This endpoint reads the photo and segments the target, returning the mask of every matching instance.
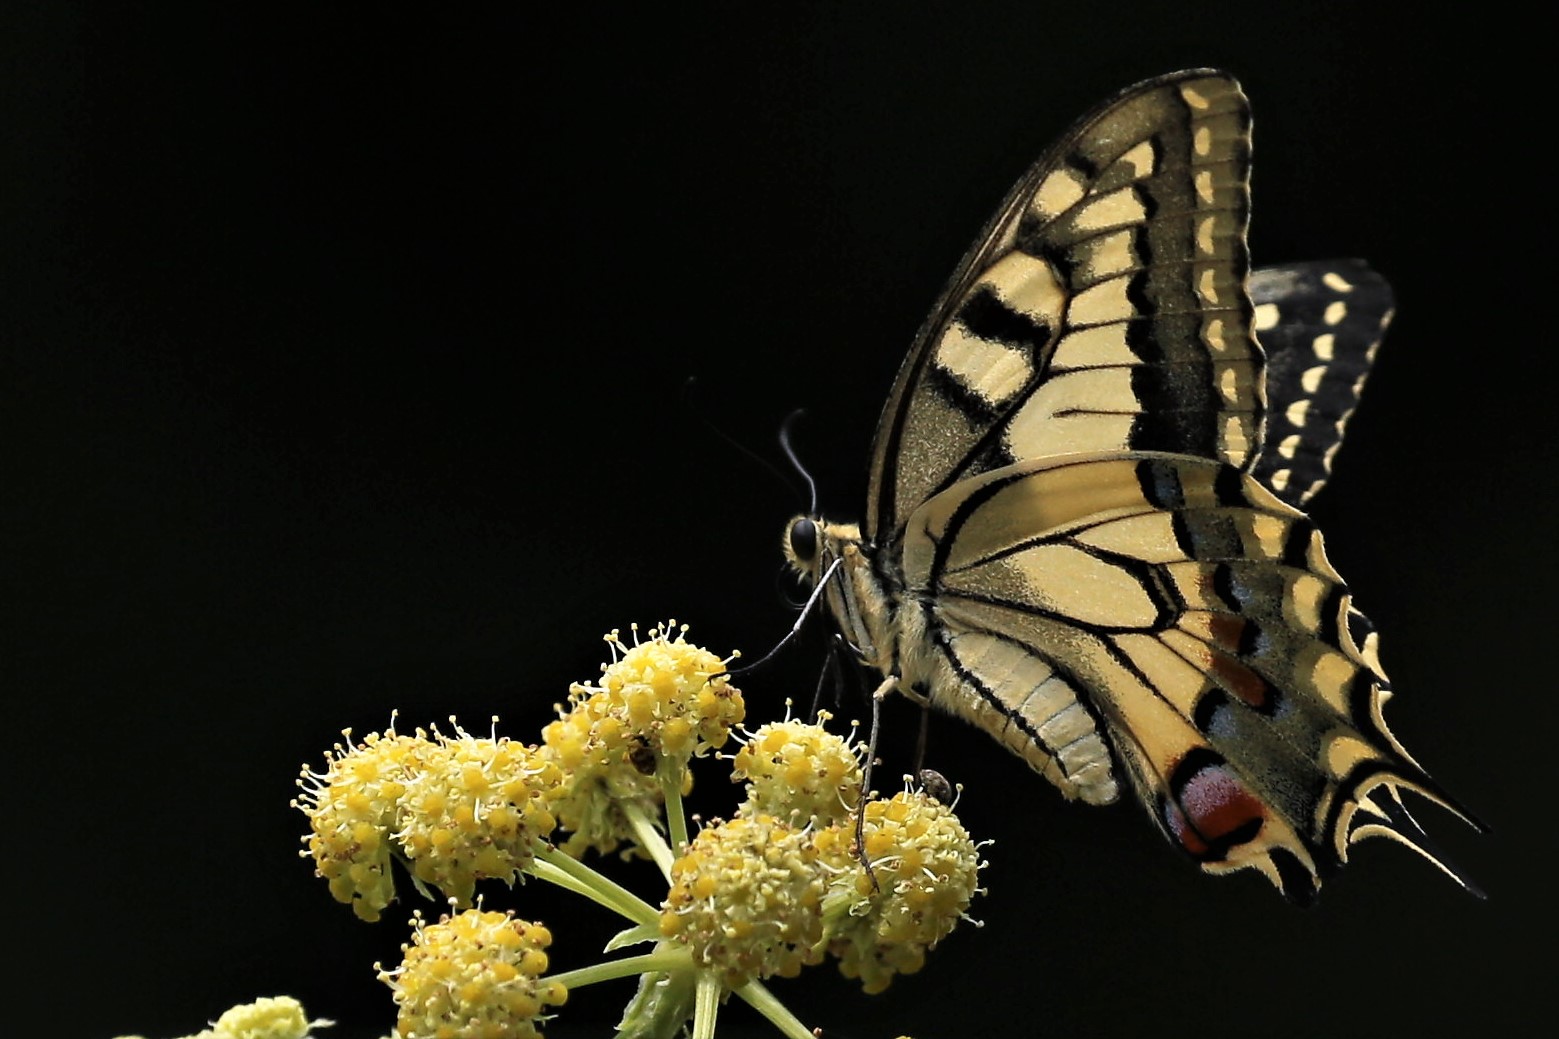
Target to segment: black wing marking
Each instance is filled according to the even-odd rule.
[[[1300,507],[1323,487],[1392,312],[1393,299],[1390,287],[1382,277],[1361,260],[1335,260],[1259,269],[1252,273],[1249,288],[1255,310],[1255,325],[1267,359],[1266,385],[1269,413],[1261,455],[1252,473],[1287,503]]]

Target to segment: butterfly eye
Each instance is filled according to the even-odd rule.
[[[817,557],[818,545],[816,524],[808,518],[800,517],[792,523],[789,533],[790,546],[797,559],[803,562],[811,562]]]

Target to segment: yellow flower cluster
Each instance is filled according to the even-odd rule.
[[[398,858],[423,893],[437,887],[454,907],[434,925],[417,913],[401,964],[378,975],[393,990],[401,1039],[528,1039],[568,995],[568,988],[638,973],[641,989],[623,1016],[622,1034],[666,1034],[693,1018],[695,1034],[712,1034],[721,993],[745,998],[792,1036],[806,1029],[755,982],[837,956],[841,971],[874,993],[922,966],[926,951],[949,933],[977,893],[978,849],[947,805],[917,789],[862,805],[864,745],[823,727],[786,718],[747,732],[729,761],[746,797],[731,820],[713,820],[690,841],[680,799],[690,788],[689,760],[720,748],[744,719],[745,706],[720,657],[689,642],[674,620],[624,642],[616,631],[605,637],[613,655],[594,684],[575,684],[536,746],[454,730],[374,733],[333,746],[323,771],[302,770],[295,806],[310,819],[305,852],[334,895],[366,920],[376,920],[396,896],[390,861]],[[525,872],[597,901],[633,922],[623,942],[660,938],[653,952],[547,977],[549,931],[512,915],[470,908],[478,880],[498,878],[511,885]],[[586,849],[609,853],[623,846],[653,858],[670,883],[659,911],[577,859]],[[261,1030],[283,1010],[275,1000],[268,1019],[257,1009],[200,1039],[305,1039],[300,1033]],[[309,1028],[298,1007],[282,1028]],[[570,834],[559,850],[548,839],[560,828]]]
[[[565,1003],[568,990],[559,982],[543,980],[551,936],[546,927],[515,918],[513,914],[472,909],[430,925],[414,914],[412,942],[402,946],[404,957],[400,967],[387,971],[379,968],[379,979],[391,987],[398,1010],[397,1033],[406,1039],[536,1039],[544,1008]]]
[[[505,739],[472,737],[457,726],[455,738],[419,730],[413,735],[371,733],[360,743],[328,751],[326,772],[316,773],[305,768],[297,782],[305,793],[292,804],[308,816],[311,829],[303,856],[314,858],[317,873],[328,880],[333,896],[370,922],[396,897],[389,864],[393,853],[407,862],[416,877],[468,905],[477,879],[498,878],[511,885],[557,825],[548,807],[562,780],[557,767],[532,748]]]
[[[706,827],[671,868],[673,884],[659,919],[662,938],[685,945],[700,966],[722,971],[729,987],[777,974],[788,975],[830,953],[839,958],[841,971],[874,993],[886,988],[896,974],[916,972],[923,964],[926,950],[952,930],[976,892],[979,851],[949,807],[917,790],[866,803],[863,828],[870,873],[862,865],[855,843],[855,817],[850,810],[859,795],[861,748],[816,726],[789,720],[760,727],[734,757],[736,776],[748,781],[747,800],[735,818]]]
[[[548,804],[562,781],[560,770],[530,747],[504,739],[474,737],[457,728],[457,737],[440,739],[409,783],[402,799],[403,828],[394,835],[410,861],[416,877],[442,891],[462,906],[469,905],[478,879],[494,877],[510,885],[533,860],[537,847],[557,826]]]
[[[409,777],[420,770],[420,759],[432,745],[420,730],[414,736],[396,734],[392,729],[384,734],[372,733],[349,749],[338,742],[326,755],[327,769],[322,775],[305,769],[297,780],[305,795],[292,803],[308,816],[311,828],[303,855],[314,857],[317,874],[325,878],[335,899],[351,904],[358,917],[373,922],[395,897],[390,867],[391,834],[399,828],[398,811]]]
[[[543,729],[543,754],[562,769],[567,778],[553,808],[563,828],[572,834],[561,848],[575,857],[590,848],[607,854],[634,837],[629,814],[654,815],[662,802],[662,780],[670,776],[683,794],[690,788],[689,758],[722,746],[746,712],[742,696],[726,676],[726,661],[685,640],[685,625],[672,634],[672,622],[652,628],[643,642],[634,627],[634,646],[625,646],[616,630],[605,637],[615,659],[604,667],[599,683],[574,685],[566,708],[559,704],[559,719]]]
[[[704,828],[672,867],[672,887],[662,907],[660,933],[687,946],[698,966],[722,971],[727,987],[734,988],[759,977],[796,975],[802,966],[821,960],[822,918],[819,911],[826,888],[826,873],[809,832],[791,827],[767,814],[739,817]]]
[[[214,1024],[211,1033],[212,1039],[307,1039],[311,1028],[331,1024],[327,1021],[309,1022],[300,1003],[291,997],[260,998],[254,1003],[234,1007],[222,1014]]]
[[[860,978],[867,993],[881,992],[896,974],[912,974],[922,967],[926,951],[949,933],[964,915],[975,892],[980,859],[976,845],[948,806],[920,791],[908,791],[866,804],[864,827],[866,851],[877,886],[863,869],[837,878],[830,888],[824,911],[831,952],[840,957],[840,969],[847,977]]]
[[[765,813],[784,819],[797,826],[825,826],[847,819],[860,798],[862,746],[826,730],[820,725],[788,720],[765,724],[752,733],[734,757],[732,779],[747,783],[747,797],[737,814],[746,815]],[[828,712],[819,712],[820,723],[830,719]]]
[[[186,1039],[310,1039],[311,1028],[330,1026],[333,1022],[326,1020],[308,1021],[300,1003],[292,997],[264,997],[252,1003],[232,1007],[221,1015],[211,1028],[200,1031]],[[139,1039],[141,1037],[129,1036],[122,1039]]]

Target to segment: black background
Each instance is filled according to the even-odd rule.
[[[1367,7],[972,3],[778,10],[766,20],[715,5],[452,17],[253,6],[253,12],[12,5],[4,121],[5,704],[10,731],[6,922],[22,968],[8,967],[12,1035],[188,1034],[233,1003],[290,992],[345,1039],[384,1033],[394,1012],[371,963],[396,961],[413,892],[377,927],[356,922],[295,854],[305,820],[287,805],[300,762],[317,763],[339,732],[445,719],[531,739],[571,681],[596,674],[604,630],[676,616],[708,647],[760,655],[791,623],[778,578],[778,534],[802,499],[711,431],[711,424],[771,460],[783,415],[808,408],[796,440],[831,516],[859,515],[870,432],[902,352],[954,263],[1011,181],[1077,115],[1136,79],[1198,64],[1238,73],[1256,111],[1253,246],[1255,262],[1365,255],[1396,284],[1399,311],[1327,493],[1314,504],[1336,563],[1380,628],[1398,695],[1388,714],[1408,749],[1495,828],[1483,838],[1426,809],[1432,831],[1493,896],[1480,903],[1389,842],[1367,842],[1310,912],[1290,909],[1255,875],[1207,879],[1173,854],[1133,807],[1073,807],[980,735],[948,722],[935,731],[931,762],[967,787],[960,814],[989,847],[988,894],[919,975],[869,999],[826,967],[772,988],[827,1035],[1376,1034],[1497,1027],[1535,1013],[1539,957],[1555,919],[1544,888],[1553,675],[1538,664],[1554,615],[1552,378],[1542,370],[1551,301],[1522,281],[1552,223],[1531,148],[1549,94],[1525,95],[1507,74],[1520,28],[1477,13],[1399,20]],[[559,969],[593,962],[612,922],[541,883],[487,897],[554,926]],[[753,723],[811,696],[815,650],[746,682]],[[548,1035],[604,1035],[630,989],[581,989]],[[906,767],[914,712],[889,716],[887,775]],[[732,798],[711,762],[695,806],[717,814]],[[771,1034],[733,1003],[728,1034]],[[653,872],[619,873],[653,900]]]

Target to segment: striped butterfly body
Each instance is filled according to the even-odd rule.
[[[860,527],[797,516],[785,537],[791,565],[823,589],[830,613],[857,655],[903,694],[979,725],[1071,798],[1103,805],[1132,790],[1167,838],[1213,874],[1254,867],[1294,901],[1307,901],[1361,836],[1393,836],[1448,871],[1403,809],[1397,791],[1407,787],[1467,818],[1391,736],[1380,711],[1389,694],[1372,629],[1327,558],[1320,534],[1299,507],[1322,486],[1391,308],[1386,283],[1358,261],[1250,271],[1246,247],[1250,120],[1246,99],[1228,74],[1198,69],[1138,84],[1083,119],[1019,181],[954,275],[903,364],[875,434],[866,518]]]

